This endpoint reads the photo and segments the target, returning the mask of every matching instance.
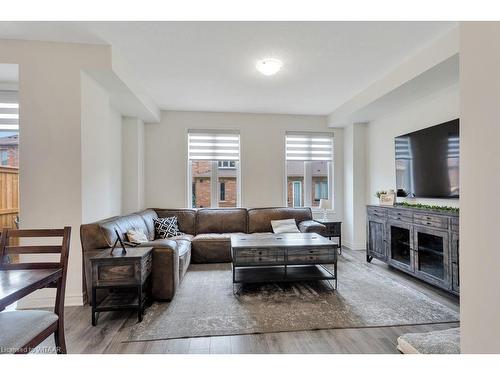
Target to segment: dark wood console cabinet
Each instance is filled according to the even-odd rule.
[[[367,209],[367,236],[366,254],[368,263],[375,258],[418,278],[455,294],[459,294],[459,218],[457,213],[396,206],[383,206],[369,205]]]

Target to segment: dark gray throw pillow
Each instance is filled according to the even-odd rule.
[[[155,219],[157,218],[153,218],[155,230],[155,237],[163,239],[181,235],[185,234],[179,231],[177,217],[173,216],[171,217],[161,218]]]

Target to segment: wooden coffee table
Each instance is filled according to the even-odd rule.
[[[231,235],[232,268],[233,278],[233,284],[279,282],[315,281],[320,280],[333,281],[334,285],[330,284],[335,291],[337,287],[337,253],[338,243],[314,233],[286,233],[288,234],[251,235]],[[333,271],[327,268],[327,264],[333,264]]]

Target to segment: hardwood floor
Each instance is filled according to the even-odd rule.
[[[193,338],[135,342],[123,342],[129,327],[136,323],[136,314],[120,312],[110,313],[101,313],[98,326],[92,327],[90,323],[91,316],[89,307],[67,307],[66,312],[66,340],[69,353],[165,353],[188,354],[269,353],[364,353],[368,354],[383,353],[398,353],[396,346],[397,337],[408,332],[421,332],[458,327],[458,323],[433,324],[368,328],[336,329],[229,336]],[[448,294],[423,282],[419,281],[380,262],[373,260],[372,267],[378,267],[390,277],[405,285],[417,287],[427,295],[457,311],[459,310],[458,298]],[[345,249],[341,256],[362,262],[365,258],[365,251],[353,251]],[[41,347],[54,346],[53,337],[44,342]]]

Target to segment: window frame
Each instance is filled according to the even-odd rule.
[[[231,169],[236,171],[236,208],[241,207],[242,198],[241,189],[241,137],[239,129],[187,129],[185,141],[186,146],[187,174],[187,186],[186,207],[197,209],[193,204],[193,187],[192,164],[193,161],[202,161],[211,163],[210,185],[210,207],[206,208],[219,208],[220,186],[218,172],[219,169]],[[237,159],[226,160],[222,159],[190,159],[189,142],[189,137],[190,133],[195,134],[214,134],[222,136],[237,136],[238,138],[239,151],[238,152],[239,158]],[[227,161],[228,165],[219,167],[219,161],[223,164]],[[234,162],[234,166],[230,165]]]
[[[323,160],[327,162],[327,186],[328,198],[331,202],[331,207],[328,211],[334,212],[335,208],[334,181],[335,155],[335,139],[333,133],[325,132],[319,132],[315,133],[307,132],[285,132],[283,139],[284,171],[284,207],[288,207],[288,180],[287,161],[299,161],[304,163],[304,169],[302,185],[302,192],[303,196],[302,207],[310,207],[313,211],[318,210],[319,212],[319,207],[313,206],[313,200],[312,195],[314,187],[314,183],[312,177],[312,160],[287,160],[286,156],[287,152],[287,140],[286,142],[287,135],[295,134],[314,135],[324,135],[328,134],[332,139],[332,160]],[[296,207],[293,204],[292,202],[292,207]]]

